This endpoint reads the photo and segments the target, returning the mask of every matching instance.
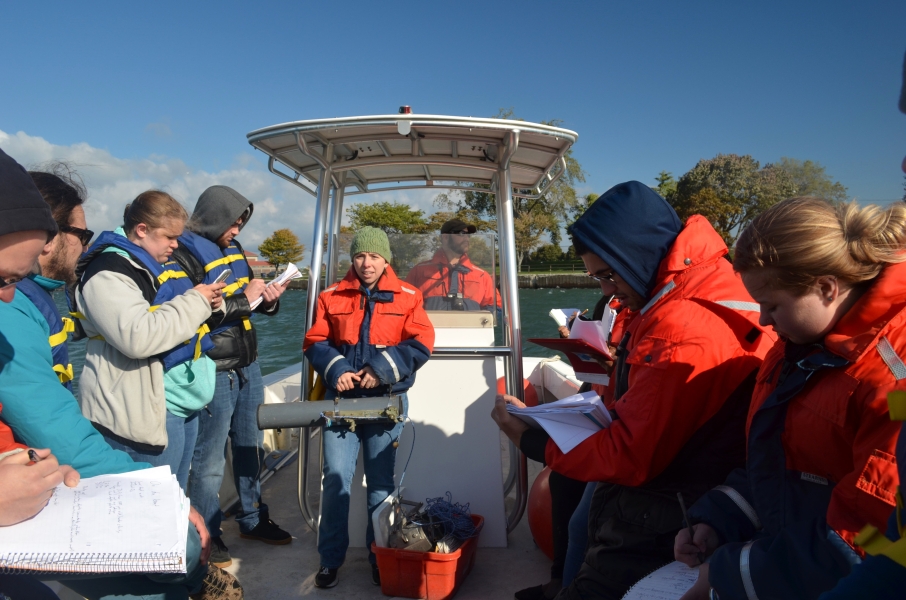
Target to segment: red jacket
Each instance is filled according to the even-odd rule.
[[[438,250],[430,260],[415,265],[409,272],[406,278],[406,282],[416,286],[424,296],[427,308],[432,309],[430,298],[439,297],[445,297],[450,291],[450,263],[443,250]],[[459,290],[463,297],[474,302],[475,306],[467,307],[475,310],[493,307],[501,307],[500,295],[496,291],[491,275],[472,263],[467,254],[462,254],[458,265],[467,268],[469,273],[457,273]]]
[[[357,372],[365,366],[371,366],[385,386],[391,386],[394,393],[406,391],[414,382],[415,372],[429,359],[434,343],[434,329],[424,309],[420,291],[400,282],[389,264],[372,292],[366,293],[352,266],[343,280],[320,294],[314,322],[304,337],[303,351],[316,371],[323,376],[328,388],[335,389],[339,376],[347,372]],[[384,389],[360,391],[362,395],[375,395],[391,391],[389,387]],[[346,396],[355,396],[359,392],[346,392]]]
[[[709,523],[725,543],[712,555],[710,583],[724,597],[745,596],[743,571],[760,597],[816,598],[850,572],[850,565],[862,551],[852,548],[853,538],[866,522],[882,529],[893,509],[898,480],[895,450],[900,424],[889,419],[887,392],[906,387],[906,263],[887,266],[855,305],[841,318],[821,344],[808,348],[779,342],[766,357],[758,376],[747,423],[747,459],[745,471],[732,473],[725,484],[706,494],[690,510],[691,520]]]
[[[15,449],[25,449],[27,446],[16,442],[12,431],[6,423],[0,420],[0,456]],[[0,405],[0,413],[2,413],[2,405]]]
[[[665,471],[696,432],[717,413],[736,390],[756,371],[777,337],[757,326],[760,311],[725,258],[727,246],[706,219],[696,215],[689,219],[660,265],[653,297],[643,309],[626,314],[624,330],[630,333],[626,362],[630,365],[627,391],[612,406],[618,417],[609,428],[594,434],[564,456],[552,440],[547,443],[546,462],[552,469],[577,480],[602,481],[639,487]]]

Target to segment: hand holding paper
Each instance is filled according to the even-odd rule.
[[[283,286],[292,280],[302,278],[303,275],[295,264],[290,263],[284,272],[279,276],[267,284],[267,289],[276,284]],[[264,299],[265,294],[260,296],[254,301],[250,303],[250,309],[253,310],[259,306]]]

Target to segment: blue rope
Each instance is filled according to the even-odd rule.
[[[477,536],[481,529],[476,527],[471,518],[469,504],[452,503],[452,494],[448,491],[445,498],[439,497],[426,499],[425,507],[418,516],[425,515],[426,519],[421,521],[413,520],[412,522],[423,527],[441,524],[444,530],[443,539],[455,538],[461,540]]]

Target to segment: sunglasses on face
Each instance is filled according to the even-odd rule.
[[[79,240],[82,246],[88,246],[95,233],[91,230],[68,226],[62,226],[59,231],[75,235]]]

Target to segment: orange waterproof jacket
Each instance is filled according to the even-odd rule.
[[[747,462],[745,472],[733,472],[724,485],[707,494],[689,510],[692,520],[706,522],[716,529],[724,544],[713,555],[710,583],[724,597],[744,592],[743,570],[758,596],[814,598],[848,573],[860,550],[852,549],[853,538],[867,522],[882,530],[894,506],[898,479],[895,450],[900,424],[889,419],[887,392],[906,387],[906,262],[886,267],[872,285],[825,338],[824,343],[810,348],[779,342],[767,356],[758,376],[747,424]]]
[[[335,390],[339,376],[347,372],[357,372],[366,366],[372,367],[383,385],[376,390],[359,390],[343,393],[349,397],[360,395],[376,395],[406,391],[415,381],[415,371],[429,359],[434,343],[434,329],[424,309],[421,293],[409,285],[401,283],[389,264],[374,289],[369,293],[362,285],[352,266],[342,281],[320,293],[315,321],[304,337],[303,351],[316,371],[322,376],[328,389]]]
[[[415,286],[422,292],[427,309],[449,309],[442,305],[435,306],[431,298],[445,298],[450,292],[451,265],[444,251],[439,249],[430,260],[415,265],[407,275],[406,282]],[[458,281],[458,292],[462,294],[464,299],[472,302],[465,308],[468,310],[489,309],[501,307],[500,295],[496,291],[491,275],[472,263],[467,254],[463,254],[457,266],[465,268],[456,274]]]
[[[546,446],[546,462],[552,469],[577,480],[603,481],[630,486],[642,486],[666,470],[697,431],[720,412],[727,400],[750,381],[777,337],[758,326],[759,310],[725,257],[729,250],[705,217],[695,216],[689,218],[659,268],[655,291],[647,306],[626,316],[625,330],[629,337],[625,355],[629,368],[625,392],[612,406],[618,417],[608,429],[601,430],[564,455],[551,439]],[[705,478],[707,469],[698,464],[698,454],[684,470],[692,476],[699,470]],[[748,398],[741,398],[743,413],[748,405]],[[740,417],[738,436],[742,439],[742,421]],[[721,482],[729,468],[718,475]],[[711,472],[705,479],[714,480]]]
[[[16,442],[12,431],[6,423],[0,420],[0,456],[4,455],[18,449],[26,449],[25,445]],[[0,413],[2,413],[2,405],[0,405]]]

